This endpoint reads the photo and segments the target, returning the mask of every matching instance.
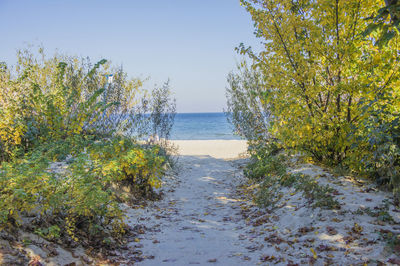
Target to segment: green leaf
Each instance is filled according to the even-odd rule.
[[[383,23],[376,23],[378,24],[372,23],[370,24],[369,24],[367,28],[362,32],[362,36],[365,37],[366,37],[377,30],[382,24]]]
[[[93,76],[100,67],[100,66],[105,64],[108,61],[105,59],[103,59],[101,60],[95,64],[93,68],[92,68],[86,76],[86,78],[92,78]]]
[[[387,45],[389,41],[395,37],[396,35],[396,33],[391,31],[389,32],[387,32],[383,33],[379,39],[375,44],[377,46],[381,48]]]

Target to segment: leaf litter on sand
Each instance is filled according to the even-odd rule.
[[[387,208],[384,203],[392,201],[392,195],[374,188],[371,184],[363,182],[356,182],[347,177],[334,178],[329,172],[317,166],[309,164],[305,165],[294,165],[290,171],[297,173],[303,173],[315,178],[320,185],[328,185],[333,188],[332,196],[340,203],[341,209],[328,209],[314,208],[298,193],[294,193],[286,187],[279,188],[283,196],[278,200],[276,209],[260,208],[254,204],[253,199],[258,187],[254,182],[250,183],[244,182],[236,190],[242,199],[241,212],[244,218],[249,219],[248,226],[254,226],[257,233],[272,232],[263,238],[268,244],[262,251],[269,250],[275,257],[279,255],[287,259],[287,263],[292,265],[308,263],[336,263],[340,264],[377,262],[383,264],[400,261],[400,216],[396,207],[391,202]],[[278,216],[277,220],[269,219],[256,215],[260,210],[267,211],[269,217]],[[272,261],[270,256],[266,255],[259,261]],[[391,233],[381,233],[388,229]],[[360,207],[364,211],[359,211]],[[399,247],[398,252],[395,247]]]

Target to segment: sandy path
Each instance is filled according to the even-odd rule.
[[[137,209],[130,213],[130,220],[135,223],[146,224],[153,232],[146,232],[140,242],[132,244],[143,251],[143,255],[152,258],[142,261],[139,265],[183,265],[216,263],[222,265],[254,264],[260,256],[255,243],[243,235],[248,235],[245,223],[239,212],[240,208],[234,197],[234,189],[239,177],[235,176],[235,169],[233,161],[197,154],[206,151],[206,145],[211,142],[191,142],[178,143],[181,147],[180,161],[182,168],[176,179],[167,181],[166,194],[163,200],[140,210],[139,214]],[[209,146],[216,157],[221,157],[221,150],[215,149],[216,145],[224,146],[226,157],[232,157],[245,150],[245,143],[241,141],[218,141]],[[188,155],[193,153],[198,155]]]
[[[210,264],[227,265],[268,265],[272,264],[285,265],[345,265],[356,264],[382,265],[391,262],[400,264],[400,260],[388,247],[383,234],[400,234],[400,212],[392,206],[385,207],[385,199],[392,199],[390,193],[380,191],[367,184],[359,184],[345,177],[336,177],[318,166],[295,164],[291,171],[306,174],[317,179],[321,185],[328,184],[335,190],[334,196],[340,205],[340,210],[313,208],[309,200],[293,188],[282,188],[282,197],[277,208],[272,211],[257,207],[252,200],[254,188],[249,187],[238,168],[238,161],[227,159],[235,157],[246,149],[245,141],[179,141],[181,170],[178,176],[165,178],[164,199],[142,208],[126,208],[130,223],[139,233],[135,241],[128,244],[130,251],[137,252],[138,256],[125,257],[127,262],[140,261],[138,265],[206,265]],[[383,213],[377,216],[373,212]]]

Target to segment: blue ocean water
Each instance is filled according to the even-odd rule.
[[[170,139],[175,140],[216,140],[220,139],[225,140],[229,140],[240,139],[240,137],[233,135],[233,127],[227,121],[226,117],[224,113],[178,113],[175,117],[174,125],[172,131]]]

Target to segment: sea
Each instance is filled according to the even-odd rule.
[[[173,140],[238,140],[241,138],[233,134],[233,126],[228,122],[225,113],[177,113],[175,117],[174,125],[172,130],[170,139]]]

